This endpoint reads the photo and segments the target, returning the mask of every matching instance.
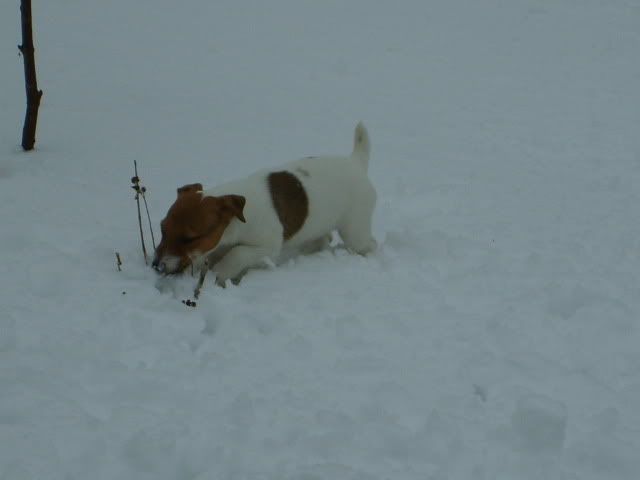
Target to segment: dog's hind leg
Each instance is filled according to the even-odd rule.
[[[370,253],[376,249],[377,243],[372,234],[371,227],[373,208],[367,211],[353,212],[359,214],[350,215],[348,219],[337,229],[347,249],[353,252],[363,255]]]
[[[338,231],[347,249],[353,252],[364,255],[376,250],[377,244],[372,234],[372,218],[376,202],[376,192],[372,185],[368,182],[359,185],[359,191],[350,210],[342,219],[338,227]]]
[[[332,234],[328,234],[309,241],[305,243],[301,246],[299,250],[301,254],[306,255],[310,255],[324,250],[328,248],[331,242],[332,238]]]
[[[365,222],[369,225],[359,225],[349,224],[339,229],[339,233],[345,245],[348,250],[363,255],[369,254],[377,249],[377,243],[370,230],[370,222]]]

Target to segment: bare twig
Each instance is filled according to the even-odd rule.
[[[204,264],[201,269],[200,273],[199,280],[194,291],[194,299],[198,299],[199,295],[205,279],[206,274],[209,269],[209,264],[207,260],[205,260]]]
[[[146,187],[142,186],[141,189],[141,194],[144,202],[145,208],[147,214],[150,231],[151,234],[152,244],[155,251],[156,247],[155,239],[153,231],[152,224],[150,217],[148,206],[146,199],[145,192],[146,194]]]
[[[118,271],[121,271],[121,267],[122,263],[121,258],[119,252],[115,252],[115,253],[117,264]]]
[[[140,183],[141,180],[138,174],[137,167],[137,163],[134,159],[135,177],[131,178],[134,185],[133,187],[136,191],[137,195],[142,196],[147,216],[151,235],[152,244],[155,251],[156,248],[155,238],[149,212],[148,205],[146,198],[146,187]],[[135,178],[136,182],[133,182]]]
[[[198,299],[207,273],[209,269],[209,264],[206,259],[200,271],[200,274],[198,282],[194,290],[194,294],[193,295],[196,300]],[[182,300],[182,303],[190,307],[195,308],[198,302],[188,299],[186,300]],[[192,266],[193,269],[193,263]]]
[[[144,236],[142,226],[141,214],[139,197],[141,189],[139,183],[139,179],[137,169],[137,163],[134,159],[134,168],[135,176],[130,179],[133,185],[132,187],[136,192],[135,198],[137,206],[137,210],[139,225],[139,229],[141,241],[145,264],[148,264],[148,257],[144,240]]]
[[[22,137],[22,146],[25,151],[33,150],[35,142],[35,137],[39,106],[43,94],[42,90],[38,89],[36,74],[34,50],[32,27],[32,17],[31,0],[21,0],[21,7],[22,45],[18,46],[24,60],[25,88],[26,88],[27,106]]]

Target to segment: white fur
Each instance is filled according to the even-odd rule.
[[[219,252],[225,252],[212,267],[217,276],[217,282],[223,284],[229,279],[235,279],[248,269],[263,264],[265,257],[277,262],[283,249],[304,252],[315,250],[327,245],[332,231],[337,230],[348,249],[359,254],[369,253],[377,247],[371,231],[372,216],[376,200],[376,192],[367,175],[370,146],[367,130],[361,122],[355,129],[353,153],[349,156],[309,157],[287,163],[280,167],[258,172],[244,179],[217,186],[203,191],[203,196],[218,196],[232,194],[245,196],[246,202],[243,212],[246,224],[234,218],[226,229],[217,247],[211,252],[205,253],[213,257],[220,256]],[[307,218],[301,229],[287,241],[283,241],[283,228],[273,205],[266,178],[271,172],[287,171],[292,173],[301,181],[308,197],[309,209]]]

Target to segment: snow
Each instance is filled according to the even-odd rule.
[[[353,480],[416,479],[637,479],[640,475],[640,233],[638,218],[640,195],[640,6],[635,0],[537,0],[269,1],[83,1],[33,2],[38,78],[44,91],[35,152],[22,153],[18,146],[24,107],[18,2],[0,3],[0,265],[0,480],[137,478],[141,479]],[[190,295],[197,278],[158,279],[141,258],[130,178],[137,159],[156,225],[168,207],[178,186],[196,181],[214,185],[303,155],[349,153],[353,128],[359,119],[367,123],[373,146],[370,173],[380,198],[374,219],[379,251],[364,259],[337,248],[249,274],[238,287],[215,288],[208,278],[196,309],[180,303]],[[123,256],[122,272],[116,271],[115,251]]]
[[[512,417],[512,427],[522,447],[535,452],[544,451],[561,452],[564,443],[567,420],[566,407],[561,403],[540,395],[527,395],[519,399]]]

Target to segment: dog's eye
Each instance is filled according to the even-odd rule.
[[[185,244],[186,244],[190,243],[198,238],[199,237],[186,237],[186,236],[180,238],[180,243]]]

